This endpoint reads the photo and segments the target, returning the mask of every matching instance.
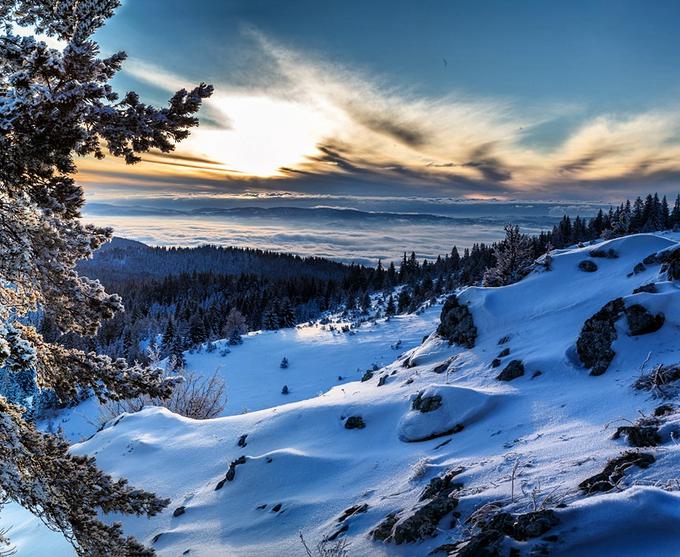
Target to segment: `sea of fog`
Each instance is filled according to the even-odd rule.
[[[210,244],[257,248],[310,256],[318,256],[373,265],[379,260],[399,260],[404,252],[415,251],[419,258],[434,258],[451,250],[454,245],[465,248],[480,242],[490,243],[503,237],[503,226],[507,223],[517,224],[527,234],[551,228],[564,214],[591,216],[600,206],[593,205],[569,205],[550,203],[481,203],[393,202],[383,201],[351,207],[341,206],[256,204],[252,202],[227,206],[188,207],[184,206],[89,204],[84,211],[85,220],[97,225],[113,227],[116,235],[153,245],[170,246],[193,246]]]

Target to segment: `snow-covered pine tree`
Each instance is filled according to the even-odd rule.
[[[498,243],[495,250],[496,264],[484,273],[483,282],[484,286],[501,286],[515,283],[528,274],[533,263],[533,258],[531,244],[529,237],[521,233],[518,226],[505,225],[505,239]]]
[[[75,265],[109,239],[112,231],[81,224],[79,212],[84,202],[83,191],[74,181],[75,156],[104,157],[106,152],[132,163],[140,161],[140,154],[153,148],[166,153],[198,123],[195,114],[213,88],[203,84],[191,91],[181,90],[174,95],[166,108],[159,109],[143,104],[132,91],[120,99],[108,83],[127,57],[121,51],[103,59],[91,35],[113,15],[120,0],[0,0],[0,364],[16,374],[33,368],[38,388],[51,390],[63,402],[83,392],[92,392],[102,400],[127,398],[143,395],[167,397],[174,383],[160,369],[143,367],[46,342],[36,329],[22,318],[38,308],[53,320],[61,332],[94,335],[100,322],[122,309],[119,296],[107,295],[100,283],[77,275]],[[154,553],[132,538],[124,536],[120,525],[100,522],[98,512],[155,515],[168,504],[152,494],[130,487],[124,479],[116,480],[98,470],[93,458],[71,455],[64,440],[40,432],[23,417],[23,409],[0,397],[0,487],[3,495],[28,509],[52,528],[62,531],[79,555],[148,556]],[[59,39],[64,48],[54,49],[32,36],[19,36],[17,28]]]

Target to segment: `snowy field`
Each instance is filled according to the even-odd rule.
[[[482,504],[495,502],[512,512],[528,512],[544,505],[554,508],[560,523],[551,530],[550,556],[670,556],[680,547],[678,474],[680,470],[680,449],[673,439],[680,430],[680,415],[671,416],[661,429],[659,446],[641,449],[656,459],[648,468],[630,467],[612,492],[585,496],[578,484],[602,470],[607,461],[630,449],[624,438],[611,439],[616,428],[651,414],[662,401],[632,386],[643,369],[680,362],[680,289],[662,275],[659,263],[632,270],[648,255],[677,245],[678,235],[642,234],[554,253],[552,271],[537,271],[515,285],[499,288],[468,288],[459,297],[469,307],[478,333],[474,349],[451,346],[433,334],[441,307],[361,328],[354,334],[328,332],[315,327],[251,335],[224,357],[217,352],[188,354],[189,368],[210,373],[219,366],[227,381],[229,401],[223,418],[195,422],[155,407],[121,418],[72,449],[79,454],[93,454],[104,470],[172,500],[168,508],[154,519],[122,517],[126,532],[153,546],[160,556],[260,556],[303,555],[298,532],[312,545],[341,529],[351,556],[384,555],[419,557],[465,534],[465,519]],[[574,346],[585,321],[613,298],[665,314],[665,324],[654,333],[631,337],[623,319],[616,322],[618,337],[612,347],[616,354],[604,375],[593,377],[580,363]],[[459,521],[444,517],[435,536],[399,545],[374,541],[368,533],[392,512],[402,520],[418,508],[420,494],[431,479],[460,466]],[[72,555],[60,540],[10,508],[1,516],[22,556]],[[62,416],[64,430],[74,439],[88,436],[96,420],[94,404],[78,408]],[[507,363],[514,359],[523,361],[524,375],[506,383],[495,378]],[[441,405],[426,413],[412,406],[419,393],[421,398],[437,396]],[[593,258],[588,255],[595,247],[615,250],[617,258]],[[656,282],[657,293],[633,293],[634,288]],[[364,428],[347,429],[347,417],[361,417]],[[357,381],[374,363],[381,368],[366,382]],[[504,347],[510,349],[497,369],[489,365]],[[578,269],[584,259],[598,264],[595,273]],[[354,505],[363,510],[340,522],[343,512]],[[231,480],[223,481],[232,463],[242,457]],[[283,356],[291,361],[288,370],[278,367]],[[526,552],[534,541],[515,543]],[[281,395],[282,385],[289,385],[290,395]],[[246,434],[245,447],[237,443]]]

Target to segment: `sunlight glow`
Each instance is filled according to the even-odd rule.
[[[271,97],[259,96],[224,96],[215,99],[214,106],[222,111],[231,123],[231,129],[203,129],[193,134],[182,148],[197,155],[223,163],[227,171],[257,177],[273,177],[282,175],[280,169],[284,167],[294,167],[317,152],[317,144],[326,136],[333,133],[335,126],[327,116],[312,105]]]

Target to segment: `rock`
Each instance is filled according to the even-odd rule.
[[[589,252],[589,256],[596,258],[601,258],[614,259],[618,258],[618,253],[613,249],[611,248],[607,250],[596,249]]]
[[[593,272],[597,271],[598,267],[597,266],[593,261],[587,260],[582,260],[578,265],[579,269],[585,272]]]
[[[650,265],[658,263],[657,255],[656,253],[652,253],[644,258],[642,262],[646,265]]]
[[[151,543],[154,544],[160,539],[163,534],[163,532],[156,534],[152,539]]]
[[[583,481],[579,484],[579,488],[588,494],[599,492],[607,492],[613,489],[623,477],[626,470],[632,466],[636,466],[640,468],[646,468],[656,461],[655,457],[649,453],[629,451],[608,462],[603,471]]]
[[[590,375],[597,376],[605,372],[615,355],[611,347],[612,343],[617,337],[615,323],[620,317],[624,310],[624,302],[620,297],[609,302],[590,318],[585,321],[576,344],[577,352],[581,361],[586,367],[591,369]]]
[[[502,362],[501,361],[499,358],[496,358],[492,360],[491,365],[490,363],[491,368],[496,368],[500,366]]]
[[[672,250],[667,250],[657,254],[657,259],[664,264],[664,269],[667,273],[668,280],[677,280],[680,276],[680,249],[677,248]]]
[[[369,380],[373,377],[374,372],[371,370],[367,370],[363,375],[361,379],[361,382],[365,382]]]
[[[177,508],[176,508],[173,513],[173,517],[178,517],[186,513],[186,508],[185,506],[181,506]]]
[[[633,294],[642,293],[656,293],[659,291],[654,283],[649,283],[638,287],[633,290]]]
[[[675,405],[669,403],[665,403],[655,408],[654,413],[654,417],[661,417],[669,415],[676,413],[677,409]]]
[[[241,447],[245,447],[247,445],[246,440],[248,436],[247,434],[242,434],[244,435],[241,435],[237,443],[237,446]]]
[[[447,548],[448,555],[459,557],[500,557],[507,554],[502,553],[506,536],[516,541],[524,541],[540,537],[559,523],[559,518],[553,510],[546,509],[517,515],[504,512],[500,512],[494,515],[489,519],[479,524],[479,531],[470,537]],[[512,551],[509,555],[513,555]]]
[[[326,538],[327,541],[333,541],[337,539],[342,534],[347,532],[349,528],[349,524],[344,524],[333,533]]]
[[[361,416],[349,416],[346,420],[344,426],[345,428],[350,430],[353,429],[361,429],[365,428],[365,422]]]
[[[290,394],[289,393],[289,389],[287,385],[285,385],[282,387],[281,394],[286,395]]]
[[[360,505],[355,505],[346,509],[343,513],[338,519],[339,523],[343,522],[347,519],[354,515],[363,513],[367,512],[369,506],[365,503]]]
[[[392,535],[392,530],[398,519],[397,513],[390,513],[380,522],[369,534],[374,540],[379,541],[385,541]]]
[[[499,340],[497,344],[500,345],[506,344],[510,340],[510,336],[509,335],[505,335],[507,336],[504,336],[500,339]]]
[[[490,522],[490,528],[499,530],[504,534],[517,541],[524,541],[541,536],[546,532],[559,523],[559,519],[553,510],[547,509],[531,512],[518,515],[513,515],[509,513],[500,513],[495,515]]]
[[[449,358],[444,362],[435,366],[436,367],[432,368],[432,372],[439,374],[446,372],[453,361],[453,358]]]
[[[660,329],[663,325],[666,317],[661,313],[654,315],[648,311],[645,307],[639,304],[633,304],[625,309],[626,318],[630,334],[635,336],[652,333]]]
[[[623,436],[627,438],[629,445],[636,447],[649,447],[656,446],[661,443],[661,439],[658,433],[658,428],[654,426],[646,426],[636,425],[634,426],[624,426],[618,427],[612,439],[616,440]]]
[[[389,541],[399,544],[416,542],[426,538],[436,536],[439,531],[438,525],[443,518],[457,507],[459,500],[451,495],[462,488],[462,484],[452,481],[457,476],[463,472],[464,468],[457,468],[447,471],[444,475],[432,479],[421,494],[418,504],[403,518],[399,518],[397,513],[390,514],[370,533],[374,540]]]
[[[498,354],[497,358],[501,358],[506,357],[510,354],[510,348],[505,348]]]
[[[436,394],[431,396],[423,396],[423,392],[419,392],[415,398],[412,403],[412,409],[417,410],[423,413],[431,412],[441,407],[442,403],[442,399],[441,395]]]
[[[224,486],[227,481],[231,482],[235,479],[236,467],[246,463],[246,456],[242,455],[237,459],[231,462],[229,466],[228,470],[224,478],[215,486],[215,491],[220,490]]]
[[[494,404],[494,396],[474,389],[448,385],[433,385],[420,392],[413,398],[408,410],[402,417],[398,425],[399,439],[405,442],[421,442],[456,433],[462,431],[465,426],[473,423],[486,413]]]
[[[280,503],[278,503],[272,507],[272,512],[278,512],[281,510],[282,506],[282,504]]]
[[[456,343],[465,347],[470,348],[474,347],[477,335],[477,330],[474,324],[472,316],[467,306],[460,304],[456,296],[452,296],[447,299],[441,312],[440,323],[437,330],[437,334],[448,340],[450,344]]]
[[[542,371],[538,370],[537,370],[532,374],[531,378],[532,380],[542,375]]]
[[[646,270],[646,266],[642,263],[638,263],[634,266],[633,270],[633,274],[639,274],[645,271]]]
[[[387,375],[382,375],[379,379],[377,386],[379,387],[385,385],[387,380]]]
[[[466,470],[460,466],[448,471],[443,475],[432,478],[419,497],[419,501],[422,501],[436,497],[442,494],[450,495],[454,491],[461,490],[464,484],[457,482],[453,482],[454,479]]]
[[[396,544],[411,543],[419,541],[437,535],[438,531],[438,525],[442,518],[454,510],[458,505],[458,499],[446,496],[438,496],[415,510],[412,514],[396,523],[392,535],[392,539]]]
[[[497,380],[504,381],[510,381],[515,379],[524,375],[524,366],[522,360],[511,360],[508,364],[503,370],[496,378]]]

